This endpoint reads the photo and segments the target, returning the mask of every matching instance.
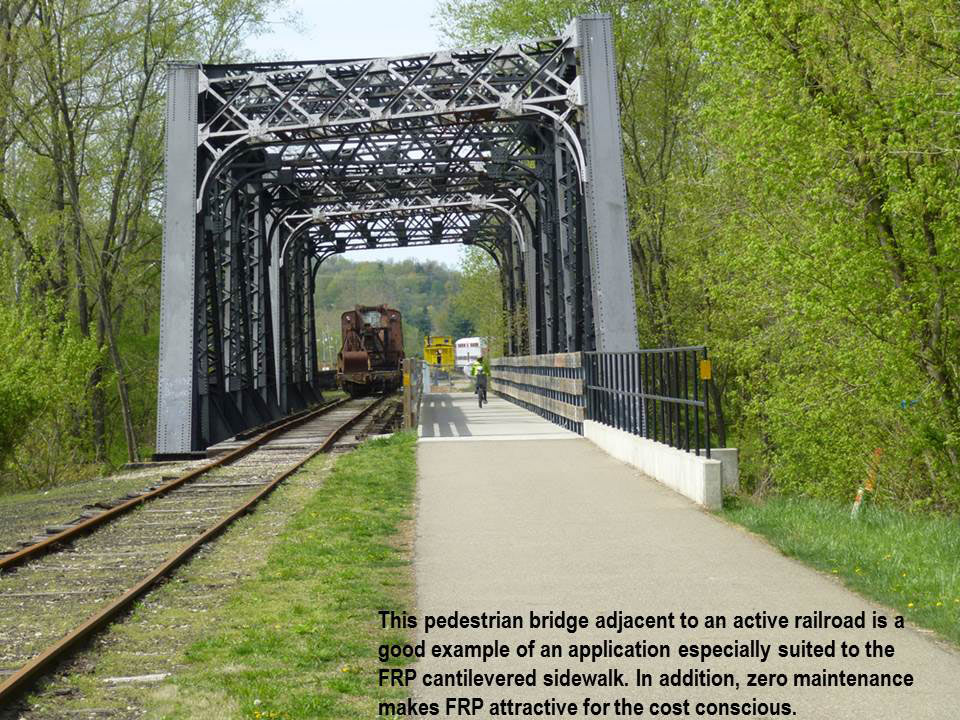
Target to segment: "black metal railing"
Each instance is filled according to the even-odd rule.
[[[709,459],[711,451],[708,383],[711,375],[706,346],[648,349],[635,352],[583,352],[583,360],[586,401],[586,418],[699,455],[702,447]]]

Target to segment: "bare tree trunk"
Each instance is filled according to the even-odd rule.
[[[98,288],[101,321],[104,328],[108,348],[117,376],[117,383],[124,433],[127,449],[128,462],[137,462],[139,458],[139,449],[136,436],[129,396],[129,387],[124,367],[117,344],[114,330],[112,313],[105,279],[101,278]]]
[[[106,411],[106,398],[102,383],[103,383],[104,370],[102,358],[98,357],[94,365],[89,381],[91,392],[91,415],[93,427],[93,436],[96,461],[103,462],[107,459],[106,425],[105,421]],[[102,323],[98,321],[97,326],[97,348],[102,351],[104,343],[104,329]]]
[[[66,244],[66,234],[64,224],[64,214],[66,206],[65,188],[61,171],[62,163],[62,150],[58,141],[53,143],[53,163],[56,176],[54,197],[52,202],[54,211],[56,215],[56,224],[54,241],[59,277],[55,279],[54,290],[57,297],[60,301],[57,311],[59,324],[63,326],[66,320],[68,285],[68,256]],[[54,122],[56,122],[56,117],[54,113]]]
[[[102,462],[106,457],[106,437],[105,426],[106,400],[102,386],[103,374],[103,361],[98,357],[87,382],[90,392],[90,410],[92,425],[92,438],[96,461]],[[71,217],[71,240],[74,252],[76,283],[76,300],[78,325],[83,338],[91,338],[91,325],[89,300],[87,291],[86,274],[82,261],[81,230],[77,224],[75,218]],[[103,333],[102,324],[98,323],[97,334],[97,348],[103,349]]]

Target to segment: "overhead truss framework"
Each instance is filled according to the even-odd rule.
[[[168,72],[165,198],[157,450],[162,456],[190,452],[302,408],[319,398],[313,294],[317,269],[326,257],[351,250],[453,243],[474,244],[491,254],[500,269],[504,308],[522,319],[503,350],[515,354],[585,350],[630,351],[637,345],[611,24],[608,16],[577,17],[563,36],[490,48],[448,51],[398,58],[232,65],[172,64]]]

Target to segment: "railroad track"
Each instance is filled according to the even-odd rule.
[[[15,553],[0,556],[0,710],[47,672],[129,607],[201,547],[250,510],[273,489],[315,455],[333,449],[339,437],[388,400],[365,398],[339,401],[267,431],[241,444],[228,445],[228,452],[209,463],[73,525]]]

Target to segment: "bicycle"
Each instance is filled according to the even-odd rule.
[[[479,406],[482,410],[483,405],[487,400],[487,392],[486,387],[478,387],[477,391]]]

